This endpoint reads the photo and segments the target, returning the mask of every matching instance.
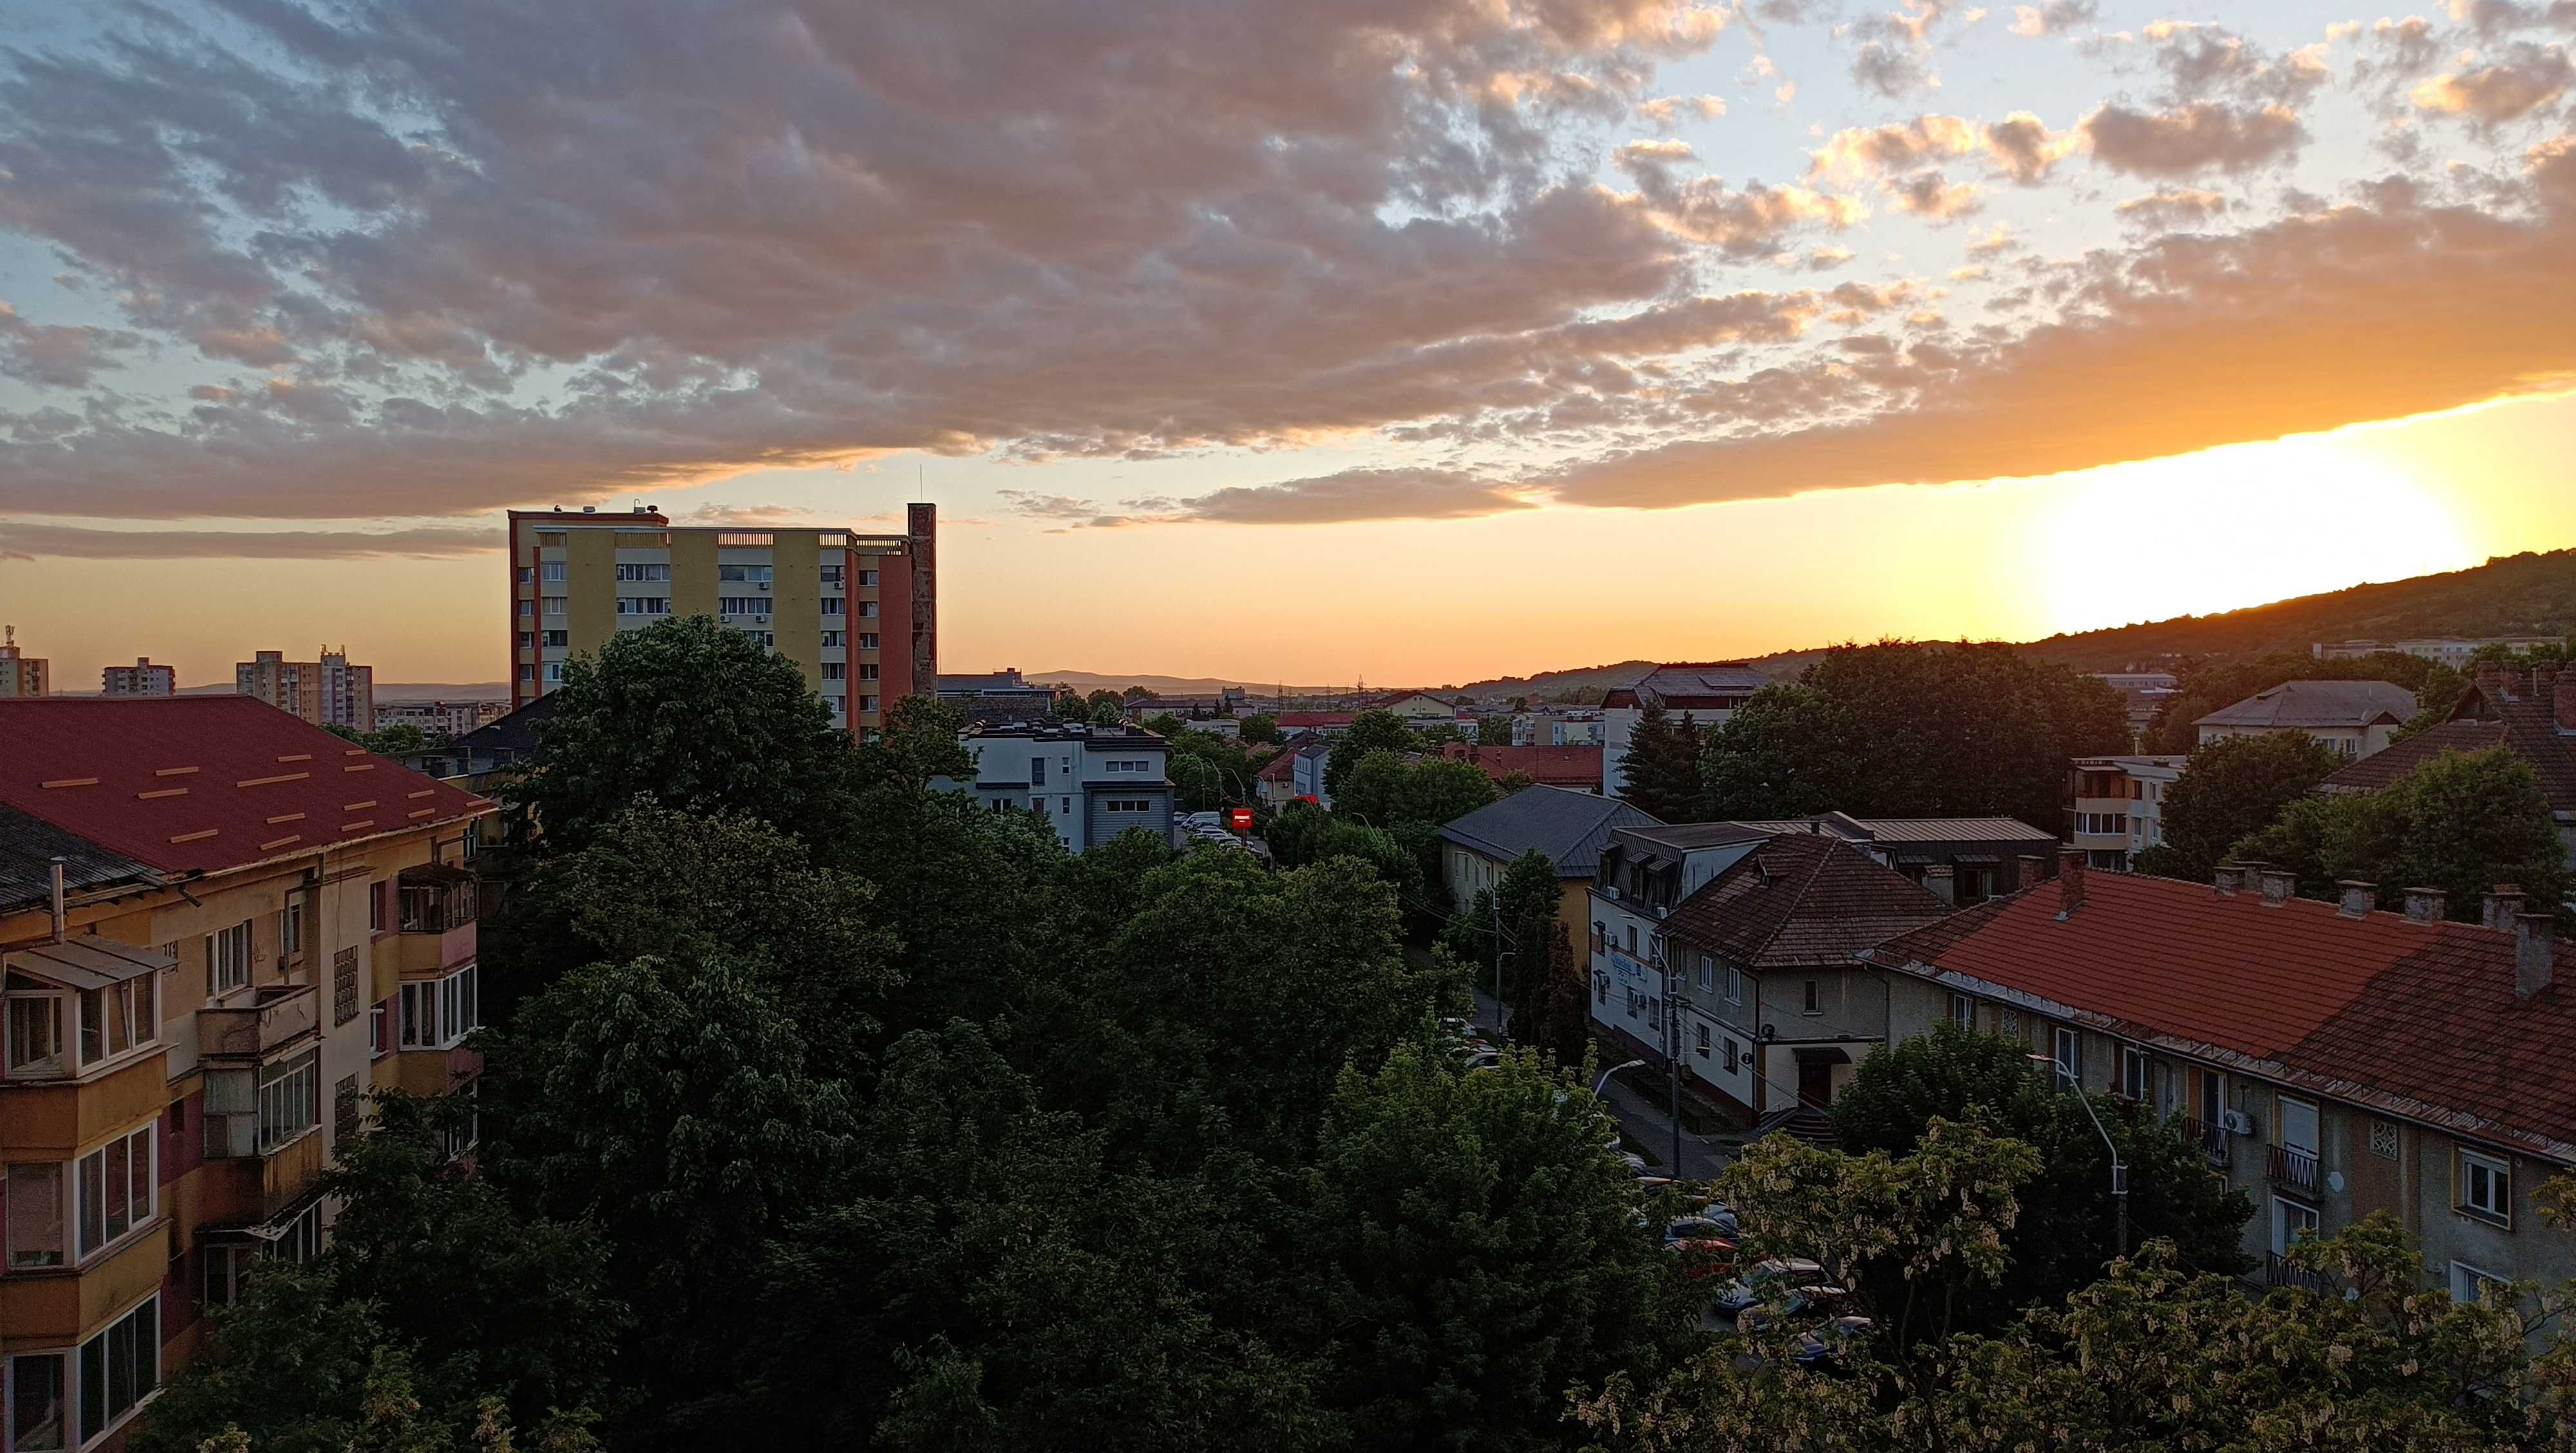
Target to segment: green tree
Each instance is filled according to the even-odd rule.
[[[1857,721],[1828,694],[1806,685],[1782,684],[1758,690],[1724,723],[1709,731],[1700,761],[1702,791],[1696,814],[1707,820],[1774,820],[1830,812],[1864,800],[1869,748]]]
[[[1677,721],[1670,719],[1659,703],[1645,706],[1620,763],[1624,779],[1622,797],[1663,822],[1689,821],[1701,797],[1700,758],[1702,735],[1688,712]]]
[[[700,814],[722,811],[755,817],[809,838],[829,830],[840,798],[833,788],[850,769],[850,741],[793,663],[708,616],[668,618],[640,631],[618,633],[594,652],[573,657],[554,696],[555,710],[506,795],[533,810],[543,829],[542,851],[575,851],[632,800],[649,793],[669,807]]]
[[[2241,839],[2275,821],[2290,804],[2316,790],[2345,760],[2303,732],[2279,732],[2221,740],[2194,750],[2175,782],[2165,792],[2162,808],[2163,850],[2141,855],[2138,871],[2203,882]]]
[[[1467,761],[1434,759],[1415,764],[1400,784],[1391,811],[1395,821],[1444,825],[1493,802],[1497,796],[1494,784],[1481,767]]]
[[[2230,856],[2286,867],[2298,875],[2302,896],[2333,899],[2340,879],[2376,884],[2381,907],[2400,907],[2406,887],[2433,887],[2445,890],[2448,915],[2463,922],[2480,918],[2484,894],[2499,884],[2517,884],[2535,905],[2557,904],[2571,888],[2556,823],[2529,763],[2506,747],[2467,753],[2445,752],[2383,791],[2365,796],[2310,797],[2291,804],[2273,823],[2235,843]]]
[[[1433,1048],[1402,1046],[1377,1071],[1344,1070],[1315,1159],[1316,1196],[1300,1244],[1327,1269],[1334,1356],[1325,1398],[1347,1414],[1353,1447],[1537,1449],[1579,1446],[1582,1431],[1564,1420],[1563,1389],[1659,1368],[1691,1337],[1695,1311],[1669,1257],[1641,1223],[1632,1183],[1603,1145],[1612,1127],[1590,1095],[1517,1051],[1495,1072],[1458,1073]]]
[[[1534,778],[1526,771],[1515,768],[1504,773],[1496,784],[1499,795],[1510,796],[1526,790],[1535,785]]]
[[[1990,1129],[2032,1149],[2039,1159],[2015,1187],[2023,1219],[2003,1237],[2008,1264],[1973,1285],[1950,1290],[1942,1331],[1996,1328],[2027,1306],[2055,1301],[2098,1278],[2114,1256],[2108,1151],[2076,1096],[2059,1092],[2020,1040],[1985,1034],[1944,1021],[1929,1032],[1872,1052],[1830,1108],[1836,1144],[1845,1152],[1908,1156],[1938,1123],[1988,1117]],[[2254,1212],[2250,1201],[2211,1173],[2198,1147],[2166,1122],[2124,1116],[2108,1097],[2095,1094],[2092,1111],[2113,1137],[2128,1171],[2131,1246],[2159,1236],[2172,1242],[2183,1266],[2231,1275],[2251,1268],[2241,1249],[2241,1229]]]
[[[1332,811],[1338,816],[1369,825],[1384,826],[1395,820],[1398,795],[1414,768],[1397,751],[1381,749],[1369,752],[1354,763],[1334,793]]]
[[[896,781],[910,786],[925,787],[936,777],[970,782],[976,772],[974,760],[961,741],[967,725],[964,709],[931,695],[917,694],[897,699],[883,712],[883,729],[857,749],[857,765],[863,781]]]
[[[1343,785],[1360,760],[1375,751],[1391,751],[1399,755],[1420,750],[1420,740],[1404,719],[1382,708],[1359,712],[1350,727],[1333,740],[1325,771],[1326,795],[1338,801]]]
[[[1488,747],[1507,747],[1512,745],[1514,725],[1511,715],[1493,714],[1478,718],[1476,744]]]
[[[1254,713],[1241,718],[1238,724],[1237,739],[1246,744],[1276,743],[1282,738],[1274,716],[1266,713]]]

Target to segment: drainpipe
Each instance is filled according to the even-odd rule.
[[[65,859],[59,854],[50,859],[50,900],[52,941],[57,944],[65,942],[67,925]]]

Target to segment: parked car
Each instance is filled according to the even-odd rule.
[[[1737,1233],[1737,1228],[1703,1215],[1678,1217],[1664,1228],[1664,1239],[1668,1242],[1697,1239],[1720,1238],[1732,1239]]]
[[[1647,1164],[1642,1157],[1632,1152],[1622,1151],[1619,1158],[1628,1168],[1632,1176],[1642,1178],[1647,1175]]]
[[[1838,1363],[1850,1345],[1875,1330],[1870,1318],[1854,1315],[1842,1315],[1800,1333],[1791,1359],[1800,1367],[1814,1369]]]
[[[1825,1283],[1829,1279],[1821,1264],[1807,1258],[1770,1258],[1756,1265],[1740,1277],[1719,1288],[1713,1305],[1722,1315],[1735,1316],[1760,1303],[1782,1286],[1792,1287]]]
[[[1843,1314],[1850,1297],[1848,1290],[1837,1285],[1824,1283],[1800,1287],[1790,1292],[1784,1301],[1780,1314],[1785,1323],[1795,1324],[1817,1316],[1831,1317]],[[1758,1304],[1742,1309],[1738,1316],[1738,1330],[1748,1332],[1758,1331],[1770,1325],[1771,1311],[1766,1305]]]
[[[1681,1258],[1685,1276],[1693,1279],[1731,1275],[1735,1269],[1737,1245],[1733,1240],[1716,1236],[1672,1238],[1668,1236],[1664,1243],[1665,1250]]]

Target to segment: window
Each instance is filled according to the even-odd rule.
[[[357,956],[354,946],[338,950],[334,956],[333,981],[333,1001],[334,1025],[345,1024],[356,1017],[359,1007]]]
[[[879,618],[879,602],[872,600],[864,600],[859,603],[858,615],[862,618]]]
[[[671,579],[669,564],[622,563],[616,566],[616,579],[622,582],[666,582]]]
[[[771,598],[764,596],[736,597],[719,597],[719,616],[742,615],[767,615],[771,607]]]
[[[859,709],[863,712],[873,712],[877,710],[879,705],[879,698],[875,695],[861,695]]]
[[[1044,786],[1047,781],[1047,759],[1043,756],[1032,756],[1030,764],[1032,786]]]
[[[878,650],[880,644],[878,636],[874,633],[861,633],[858,640],[859,647],[863,650]]]
[[[1662,1001],[1660,996],[1648,996],[1645,1001],[1646,1021],[1649,1029],[1661,1029],[1661,1009]]]
[[[7,1001],[7,1072],[14,1076],[32,1077],[58,1075],[65,1071],[63,1020],[66,998],[56,993],[11,994]]]
[[[258,1072],[258,1145],[262,1154],[284,1145],[317,1126],[318,1051],[263,1067]]]
[[[2511,1172],[2507,1162],[2465,1150],[2458,1152],[2457,1206],[2463,1213],[2509,1226],[2511,1217]]]
[[[64,1266],[67,1250],[63,1198],[64,1165],[60,1162],[21,1162],[6,1167],[6,1242],[7,1268],[14,1269]]]
[[[65,1448],[66,1358],[60,1352],[12,1357],[8,1364],[10,1447],[22,1453],[57,1453]]]
[[[2392,1121],[2374,1120],[2370,1123],[2368,1143],[2370,1153],[2381,1158],[2393,1161],[2400,1159],[2398,1124]]]
[[[1154,810],[1156,804],[1153,799],[1104,799],[1104,809],[1111,813],[1148,813]]]
[[[820,579],[822,584],[838,587],[843,585],[843,566],[835,564],[827,564],[820,567]]]
[[[251,1071],[245,1069],[209,1070],[204,1077],[203,1106],[204,1154],[210,1159],[243,1157],[257,1154],[257,1100]]]
[[[1818,980],[1811,978],[1803,982],[1803,1004],[1802,1013],[1809,1015],[1821,1014]]]
[[[569,648],[569,630],[549,630],[544,633],[544,645],[549,648]]]
[[[214,996],[245,985],[249,981],[252,950],[250,921],[245,921],[208,936],[208,994]]]
[[[531,599],[523,599],[518,602],[518,615],[522,618],[532,618],[535,613],[535,601]]]
[[[718,568],[719,583],[762,584],[771,584],[774,578],[772,565],[720,564]]]
[[[349,1074],[336,1083],[334,1091],[334,1141],[345,1143],[358,1131],[361,1115],[361,1103],[358,1076]]]
[[[559,661],[544,662],[543,679],[549,685],[560,685],[564,678],[563,663]]]
[[[1730,1076],[1739,1072],[1743,1058],[1740,1046],[1730,1037],[1723,1040],[1723,1058],[1726,1071]]]
[[[842,596],[824,596],[821,601],[821,614],[828,617],[843,616],[845,612],[846,598]],[[863,611],[862,614],[868,614],[873,612]]]
[[[279,915],[279,940],[281,957],[292,958],[301,953],[302,904],[294,903],[283,908]]]
[[[522,664],[518,667],[517,678],[520,682],[533,682],[536,678],[536,667],[532,664]]]
[[[471,964],[439,980],[406,983],[400,986],[400,1044],[405,1049],[445,1049],[479,1026],[475,966]]]
[[[2005,1008],[2000,1015],[2001,1032],[2005,1037],[2020,1038],[2021,1034],[2020,1018],[2017,1011]]]
[[[662,616],[670,614],[671,603],[668,597],[619,597],[617,601],[617,613],[621,615],[642,616]],[[567,644],[568,642],[554,640],[555,636],[564,633],[550,632],[548,644]]]
[[[516,580],[520,584],[532,584],[535,579],[535,566],[522,565],[517,568]]]
[[[78,1255],[84,1259],[152,1221],[156,1180],[154,1166],[156,1125],[149,1125],[118,1137],[80,1159],[76,1170]]]
[[[1625,1000],[1626,1016],[1632,1020],[1639,1018],[1640,996],[1637,990],[1630,988],[1625,990]]]
[[[2486,1301],[2491,1293],[2500,1305],[2510,1286],[2508,1280],[2455,1260],[2450,1264],[2449,1287],[2451,1298],[2463,1304]]]
[[[369,1039],[371,1060],[379,1058],[392,1051],[392,1000],[377,1002],[370,1007],[370,1026]]]
[[[381,881],[370,882],[367,889],[370,932],[381,934],[387,930],[387,922],[385,884]]]
[[[455,1095],[468,1109],[462,1128],[445,1131],[443,1135],[446,1155],[452,1158],[469,1152],[479,1141],[479,1110],[472,1108],[477,1104],[479,1081],[469,1081],[455,1089]]]
[[[1607,927],[1602,921],[1596,920],[1592,924],[1591,951],[1596,955],[1604,951],[1608,940]]]
[[[206,1243],[203,1247],[202,1301],[204,1306],[230,1306],[238,1299],[245,1279],[257,1255],[255,1247],[240,1243]]]
[[[1697,1055],[1703,1059],[1711,1056],[1711,1032],[1707,1024],[1697,1024],[1695,1028],[1695,1047]]]
[[[80,1348],[81,1441],[85,1442],[104,1434],[158,1386],[160,1336],[156,1293]]]
[[[566,581],[568,577],[568,561],[543,561],[540,568],[540,577],[544,582],[553,583]]]
[[[1609,980],[1607,974],[1595,974],[1596,1004],[1606,1005]]]
[[[1745,981],[1740,969],[1730,966],[1726,970],[1726,989],[1727,999],[1730,1004],[1741,1005],[1744,1001]]]
[[[543,597],[544,614],[548,616],[564,616],[568,614],[568,598],[560,596]]]
[[[536,644],[536,633],[529,631],[522,631],[517,633],[517,645],[523,649],[533,648]]]
[[[844,663],[836,662],[824,662],[821,667],[823,679],[837,681],[846,679],[846,667]]]
[[[2271,1251],[2276,1256],[2284,1254],[2301,1241],[2314,1235],[2319,1225],[2318,1211],[2313,1206],[2275,1196],[2272,1200],[2271,1233]]]
[[[1952,1022],[1966,1028],[1974,1028],[1975,1004],[1970,996],[1955,993],[1949,996],[1948,1016]]]
[[[872,664],[862,664],[859,669],[859,679],[866,681],[874,681],[879,679],[879,666]]]
[[[1632,954],[1637,950],[1637,927],[1632,923],[1625,926],[1625,946],[1627,951]]]
[[[837,630],[822,630],[819,644],[825,648],[843,647],[845,643],[845,631]]]
[[[1700,954],[1699,962],[1698,987],[1703,991],[1713,991],[1715,986],[1715,962],[1713,956],[1706,954]],[[1703,1029],[1702,1036],[1704,1054],[1706,1033]]]
[[[876,587],[880,582],[879,571],[875,569],[861,569],[858,573],[858,584],[862,587]]]
[[[2056,1063],[2053,1069],[2054,1084],[2061,1090],[2074,1088],[2081,1083],[2082,1061],[2081,1053],[2082,1047],[2080,1032],[2071,1026],[2057,1026],[2052,1031],[2052,1053]]]
[[[2131,1101],[2143,1103],[2147,1099],[2148,1087],[2148,1057],[2143,1050],[2135,1046],[2122,1045],[2120,1052],[2120,1094]]]

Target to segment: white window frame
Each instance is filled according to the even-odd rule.
[[[2511,1287],[2510,1279],[2493,1274],[2455,1259],[2450,1263],[2447,1277],[2449,1293],[2454,1301],[2463,1304],[2474,1304],[2482,1300],[2482,1291],[2488,1287],[2495,1287],[2500,1294]]]
[[[400,1049],[436,1051],[450,1049],[479,1027],[479,971],[476,963],[469,962],[453,972],[436,979],[405,981],[399,988],[399,1045]]]
[[[1973,1028],[1975,1023],[1975,1001],[1971,996],[1953,992],[1949,997],[1947,1018],[1964,1028]]]
[[[201,1245],[202,1258],[200,1282],[201,1306],[229,1306],[238,1300],[244,1280],[260,1255],[260,1248],[250,1243],[233,1241],[208,1241]]]
[[[2139,1046],[2124,1044],[2120,1046],[2120,1094],[2143,1105],[2147,1100],[2150,1086],[2149,1059],[2145,1051]]]
[[[2455,1209],[2462,1215],[2508,1228],[2512,1225],[2513,1174],[2510,1162],[2504,1158],[2459,1147],[2455,1152]],[[2472,1199],[2483,1178],[2489,1199]]]
[[[1698,987],[1704,992],[1714,992],[1715,984],[1715,960],[1712,954],[1703,953],[1699,955],[1699,966]]]
[[[30,1079],[67,1077],[77,1070],[77,1005],[70,991],[49,988],[8,992],[0,1015],[6,1018],[0,1034],[5,1034],[6,1073],[9,1077]],[[21,1025],[43,1026],[53,1048],[50,1054],[30,1056],[23,1052],[31,1040],[19,1032]]]
[[[50,1363],[54,1397],[51,1412],[51,1436],[41,1441],[11,1441],[6,1444],[24,1453],[60,1453],[77,1445],[74,1424],[76,1405],[72,1390],[72,1370],[77,1358],[71,1349],[53,1348],[12,1353],[5,1361],[5,1384],[7,1395],[5,1422],[0,1422],[0,1439],[16,1440],[18,1433],[18,1399],[23,1391],[26,1365]]]
[[[250,983],[254,950],[251,919],[239,923],[207,935],[209,996],[218,997]]]
[[[260,1153],[266,1155],[320,1128],[319,1096],[320,1074],[316,1050],[259,1067],[255,1081],[257,1108],[257,1145]]]
[[[2056,1088],[2063,1090],[2080,1088],[2082,1068],[2082,1037],[2079,1028],[2067,1025],[2054,1025],[2052,1029],[2050,1044],[2052,1059],[2052,1078]]]
[[[155,1046],[158,1034],[158,986],[154,973],[138,974],[99,989],[81,990],[76,995],[78,1022],[76,1026],[81,1071],[85,1072]]]
[[[79,1265],[131,1243],[156,1225],[158,1206],[157,1143],[158,1120],[119,1133],[75,1159],[71,1173],[73,1264]],[[110,1187],[106,1176],[113,1165],[119,1183]],[[135,1196],[139,1178],[141,1193],[139,1208]],[[98,1224],[93,1235],[93,1210]]]
[[[159,1388],[161,1373],[161,1324],[158,1287],[111,1320],[101,1331],[81,1344],[73,1360],[68,1405],[77,1413],[77,1447],[86,1448],[128,1422]],[[121,1347],[129,1361],[139,1357],[145,1367],[143,1381],[132,1381],[133,1367],[126,1367],[130,1396],[121,1407],[105,1407],[105,1400],[115,1395],[119,1369],[108,1360],[117,1357]],[[89,1404],[93,1375],[108,1385],[101,1393],[102,1415],[93,1426]],[[91,1372],[92,1349],[97,1349],[98,1373]]]

